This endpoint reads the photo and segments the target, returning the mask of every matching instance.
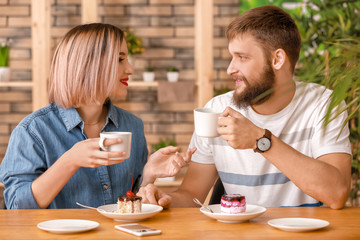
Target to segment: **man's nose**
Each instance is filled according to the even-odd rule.
[[[236,69],[234,65],[234,61],[232,59],[227,69],[227,74],[230,75],[231,75],[236,72]]]

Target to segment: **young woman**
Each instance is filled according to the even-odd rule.
[[[51,104],[27,116],[12,132],[7,151],[0,167],[0,180],[5,186],[4,194],[6,206],[11,209],[24,208],[75,208],[77,202],[96,207],[101,205],[115,203],[118,196],[124,194],[128,191],[138,189],[143,178],[144,183],[152,182],[158,177],[175,175],[190,159],[192,151],[188,150],[183,156],[177,153],[178,148],[170,147],[162,149],[152,155],[147,163],[148,152],[142,121],[132,114],[113,105],[110,99],[127,95],[128,77],[134,72],[127,59],[128,51],[123,31],[112,25],[96,23],[78,26],[69,31],[59,44],[55,52],[51,67],[49,82],[49,99]],[[126,155],[126,152],[102,152],[99,147],[99,134],[103,131],[121,131],[132,132],[132,145],[130,158],[126,160],[110,160],[110,158],[118,158]],[[121,142],[121,139],[106,139],[105,146]],[[132,190],[132,175],[135,183]]]

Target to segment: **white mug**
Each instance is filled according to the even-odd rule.
[[[118,160],[127,159],[130,157],[131,149],[131,143],[132,133],[130,132],[101,132],[100,135],[100,139],[99,144],[100,148],[104,150],[104,151],[115,152],[125,152],[126,156],[119,158],[111,158],[111,160]],[[105,147],[103,144],[106,138],[118,138],[122,139],[122,143],[119,143],[111,145]]]
[[[198,108],[194,110],[194,117],[195,131],[198,136],[203,137],[212,138],[220,136],[217,131],[218,125],[217,123],[219,116],[220,113],[213,110],[214,109],[206,108]]]

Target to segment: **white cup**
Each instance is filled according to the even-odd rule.
[[[104,151],[115,152],[126,152],[126,156],[119,158],[111,158],[111,160],[118,160],[127,159],[130,157],[131,149],[131,143],[132,133],[130,132],[104,132],[100,133],[100,139],[99,144],[100,148],[104,150]],[[114,138],[118,138],[122,139],[122,143],[119,143],[111,145],[105,147],[103,144],[105,139],[109,138],[107,139]]]
[[[220,113],[217,112],[212,109],[208,108],[198,108],[194,110],[194,117],[195,131],[198,136],[203,137],[212,138],[220,136],[217,131],[218,125],[217,123],[219,116]]]

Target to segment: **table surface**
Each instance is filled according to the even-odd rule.
[[[198,208],[172,208],[161,212],[155,216],[139,223],[147,226],[162,230],[162,235],[146,236],[145,239],[263,239],[289,239],[293,240],[300,239],[360,239],[360,207],[348,208],[340,210],[334,210],[324,207],[301,207],[297,208],[287,207],[281,208],[268,208],[264,214],[245,223],[222,223],[208,217],[201,213]],[[104,239],[137,239],[141,238],[114,229],[115,225],[124,223],[117,222],[102,215],[95,210],[85,209],[44,209],[42,210],[0,210],[0,239]],[[93,230],[87,232],[72,234],[56,234],[41,230],[37,228],[37,224],[41,222],[55,219],[78,219],[91,220],[99,222],[100,226]],[[326,220],[330,222],[329,226],[320,230],[309,232],[286,232],[273,228],[266,223],[273,218],[284,218],[286,217],[295,217],[314,218]]]

